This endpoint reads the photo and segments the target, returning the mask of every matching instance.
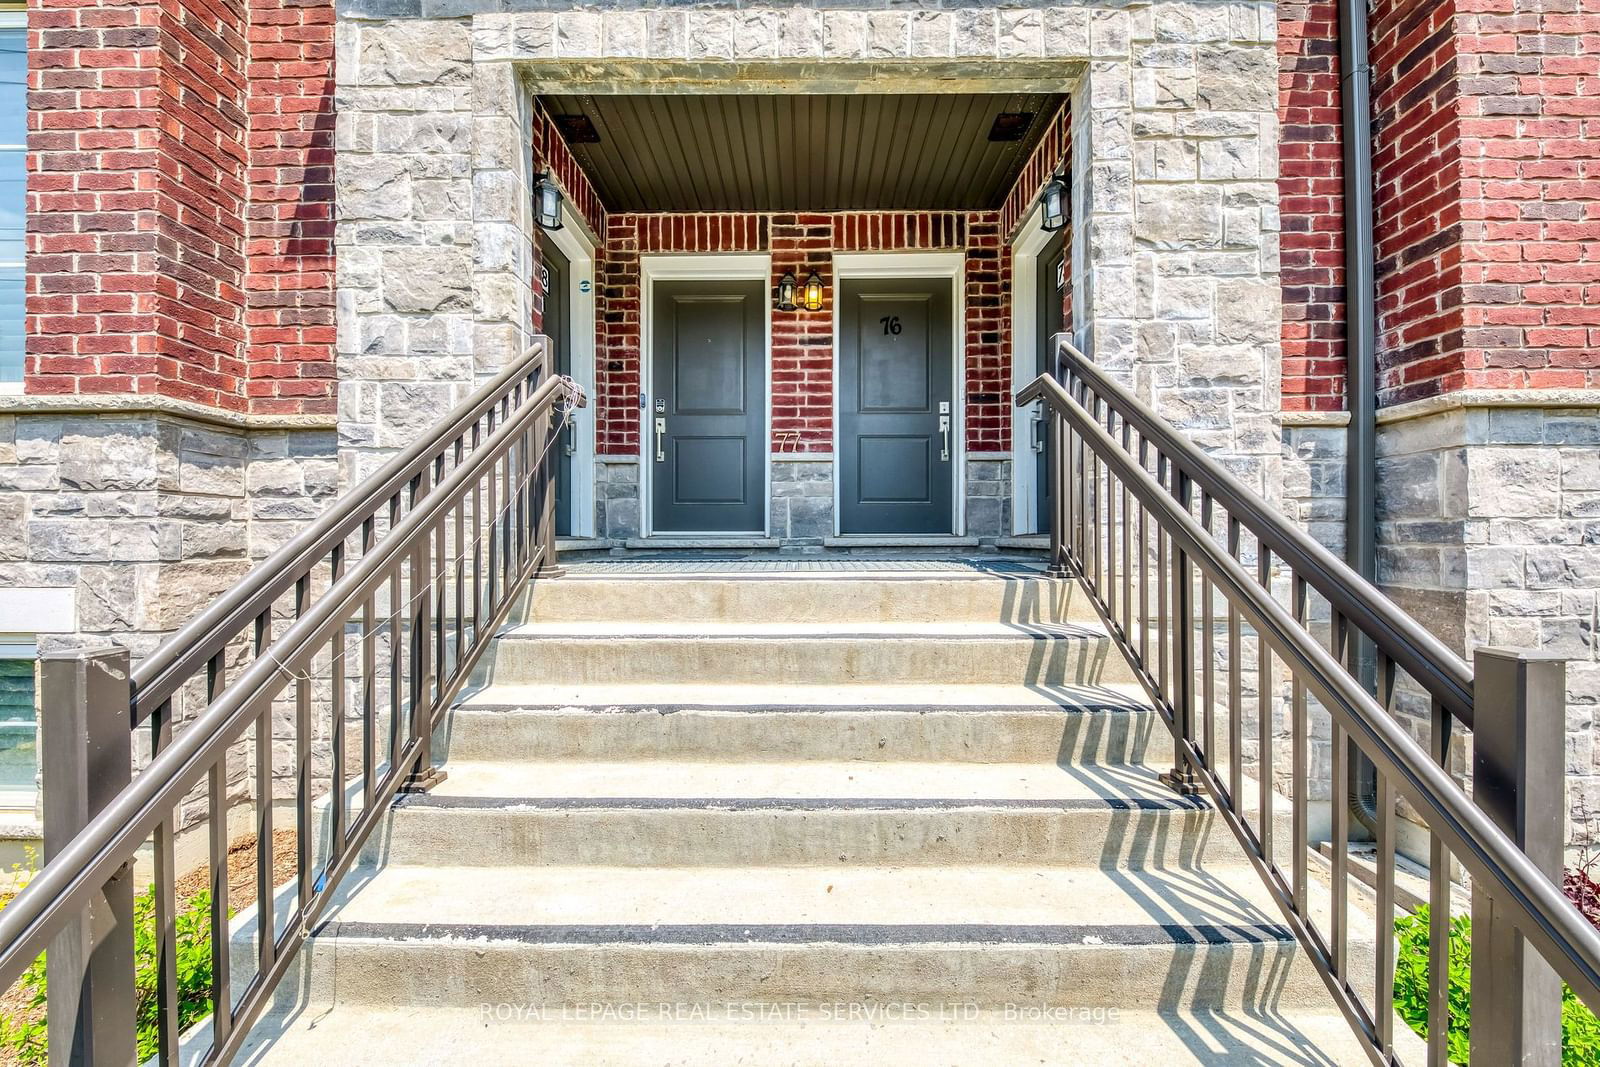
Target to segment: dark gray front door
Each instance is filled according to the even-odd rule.
[[[953,306],[949,279],[844,279],[840,283],[839,417],[840,530],[846,534],[951,534],[957,422],[953,408]]]
[[[1052,338],[1064,330],[1064,251],[1062,234],[1058,232],[1037,259],[1037,325],[1038,337],[1036,374],[1053,373],[1055,359]],[[1036,425],[1034,442],[1036,469],[1037,532],[1047,532],[1050,527],[1051,488],[1047,474],[1049,441],[1052,432],[1047,419]]]
[[[766,361],[764,337],[765,282],[751,281],[678,281],[653,285],[651,403],[645,419],[647,458],[652,468],[652,529],[658,533],[761,533],[764,529],[764,474],[763,407]]]
[[[570,301],[570,262],[549,240],[541,240],[541,276],[544,286],[543,323],[542,331],[555,345],[555,370],[558,375],[571,374],[572,356]],[[570,536],[572,531],[572,458],[575,451],[578,412],[574,412],[559,442],[556,511],[556,531],[559,536]]]

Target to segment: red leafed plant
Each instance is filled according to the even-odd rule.
[[[1585,827],[1588,840],[1580,847],[1576,865],[1564,869],[1563,876],[1563,888],[1567,896],[1592,924],[1600,929],[1600,881],[1595,877],[1600,871],[1600,850],[1593,845],[1596,829],[1582,800],[1578,804],[1578,817]]]

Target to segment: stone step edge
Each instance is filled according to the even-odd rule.
[[[803,629],[762,632],[753,632],[730,629],[720,632],[684,630],[664,631],[626,630],[627,623],[617,623],[616,628],[590,631],[563,629],[559,623],[521,624],[495,635],[496,641],[591,641],[595,642],[652,641],[680,643],[720,641],[780,643],[834,641],[862,642],[871,641],[927,641],[945,643],[953,641],[1017,642],[1028,641],[1110,640],[1107,630],[1087,624],[1049,624],[1027,629],[969,633],[954,629],[919,631],[885,629],[877,631],[853,632],[827,629],[823,623]]]
[[[833,797],[811,798],[769,797],[513,797],[414,794],[399,796],[393,803],[394,810],[441,810],[499,812],[597,810],[817,811],[888,811],[1019,810],[1069,812],[1110,812],[1211,811],[1211,805],[1201,797],[1032,798],[865,798]]]
[[[495,943],[534,945],[771,945],[797,947],[825,945],[873,946],[1014,945],[1112,947],[1294,943],[1293,932],[1279,923],[1199,924],[826,924],[565,924],[531,925],[452,923],[390,923],[331,919],[312,930],[312,937],[387,942],[413,941]]]
[[[905,714],[1036,715],[1053,718],[1072,713],[1103,715],[1157,715],[1156,710],[1148,704],[1122,703],[1109,699],[1103,702],[1004,705],[988,703],[966,704],[788,704],[722,704],[711,701],[661,703],[569,702],[541,704],[523,702],[461,703],[450,708],[453,715],[482,714],[486,716],[526,715],[555,715],[567,712],[617,714],[664,715],[695,712],[802,715],[807,714]]]

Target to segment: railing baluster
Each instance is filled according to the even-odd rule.
[[[311,746],[312,716],[310,675],[316,659],[309,656],[295,673],[295,777],[298,893],[297,906],[302,911],[307,908],[314,880],[313,863],[313,784],[311,778]],[[304,616],[310,605],[310,574],[299,577],[295,587],[295,614],[297,619]]]
[[[377,742],[376,639],[375,635],[376,617],[374,591],[369,589],[364,597],[362,611],[362,669],[362,785],[363,813],[371,811],[375,801],[377,757]],[[374,550],[376,521],[375,516],[367,516],[361,524],[361,552],[363,560],[368,558]]]
[[[265,703],[256,721],[255,754],[257,915],[258,921],[258,973],[265,974],[276,960],[274,881],[273,754],[273,708],[270,700]],[[272,609],[270,605],[255,620],[255,649],[258,658],[271,641],[272,627]]]
[[[496,603],[497,576],[499,572],[498,553],[499,549],[497,488],[498,476],[498,463],[490,465],[483,479],[487,489],[487,508],[485,516],[480,516],[480,521],[486,520],[487,549],[485,562],[487,575],[487,586],[484,592],[483,614],[492,616]],[[495,414],[492,410],[488,416],[488,430],[492,434],[496,426]]]
[[[435,688],[436,692],[443,687],[449,677],[447,666],[447,622],[448,612],[447,569],[447,524],[441,520],[435,530],[435,545],[434,580],[431,619],[434,630],[434,650],[433,657]],[[445,477],[445,458],[442,452],[435,464],[434,485],[440,485]]]
[[[1380,769],[1377,773],[1375,847],[1376,909],[1374,997],[1371,1014],[1375,1027],[1375,1038],[1381,1050],[1388,1053],[1393,1047],[1393,989],[1395,965],[1394,908],[1395,865],[1394,842],[1395,808],[1393,784]]]
[[[1449,935],[1451,916],[1451,892],[1450,859],[1442,839],[1436,834],[1430,834],[1429,901],[1429,1031],[1427,1037],[1429,1067],[1445,1067],[1448,1062],[1448,1034],[1450,1015],[1449,992]],[[1436,696],[1431,702],[1430,754],[1437,764],[1448,771],[1452,717],[1441,701]]]
[[[454,640],[455,652],[451,675],[453,680],[460,669],[464,649],[465,589],[464,585],[465,571],[466,541],[465,537],[466,527],[465,519],[468,498],[464,494],[457,502],[453,511],[455,544],[453,567],[454,593]],[[457,437],[454,445],[456,467],[460,467],[463,462],[464,445],[462,437]]]
[[[1348,863],[1350,804],[1349,783],[1349,743],[1345,731],[1335,718],[1331,727],[1332,788],[1330,842],[1331,856],[1331,949],[1333,972],[1341,980],[1348,980]],[[1332,653],[1335,659],[1341,659],[1348,643],[1348,626],[1342,613],[1334,611],[1331,622]]]
[[[482,488],[484,479],[480,476],[473,479],[471,521],[470,528],[472,532],[472,581],[470,602],[471,606],[472,633],[474,642],[480,639],[481,629],[481,605],[483,566],[484,530]],[[477,453],[480,443],[480,424],[474,423],[471,430],[472,450]]]
[[[1131,540],[1132,520],[1130,512],[1130,494],[1125,480],[1119,479],[1121,490],[1121,544],[1123,583],[1122,608],[1122,627],[1125,638],[1131,637],[1132,629],[1132,573]],[[1131,454],[1131,425],[1125,419],[1122,424],[1121,446],[1124,452]]]
[[[1173,705],[1175,753],[1173,768],[1166,780],[1171,788],[1183,795],[1197,794],[1200,790],[1196,771],[1187,755],[1187,745],[1194,741],[1194,620],[1193,583],[1188,554],[1174,539],[1172,547],[1172,670],[1170,699]],[[1173,494],[1179,505],[1186,512],[1192,508],[1192,484],[1187,473],[1174,464],[1172,468]]]
[[[1273,857],[1273,762],[1274,726],[1273,703],[1275,695],[1271,679],[1272,665],[1272,651],[1264,636],[1258,632],[1258,755],[1260,822],[1258,835],[1264,857],[1271,861]],[[1270,596],[1271,584],[1271,554],[1269,548],[1257,541],[1258,579],[1261,586]]]
[[[1169,674],[1169,640],[1170,598],[1173,590],[1169,588],[1168,538],[1158,523],[1155,530],[1156,554],[1155,566],[1157,577],[1157,608],[1156,635],[1158,658],[1156,675],[1157,683],[1162,696],[1169,704],[1174,702],[1173,688]],[[1164,487],[1167,482],[1166,472],[1167,460],[1165,455],[1158,452],[1156,457],[1157,481]]]
[[[330,681],[332,782],[330,801],[332,820],[332,838],[329,851],[331,862],[336,863],[343,855],[347,822],[346,801],[346,751],[345,630],[347,623],[342,622],[331,638]],[[345,573],[345,546],[342,542],[335,546],[330,557],[330,576],[333,583],[339,582]]]
[[[388,775],[398,774],[403,739],[402,682],[403,639],[401,634],[403,613],[400,563],[396,561],[389,569],[388,614],[384,625],[388,630],[389,718],[389,744]],[[397,495],[391,499],[389,507],[389,523],[391,531],[400,522],[401,498]]]
[[[1119,602],[1118,535],[1118,483],[1109,463],[1105,466],[1106,488],[1106,519],[1105,538],[1107,574],[1106,588],[1107,598],[1107,619],[1114,624],[1118,614]],[[1107,404],[1105,424],[1108,436],[1115,432],[1115,419],[1113,409]]]
[[[177,1063],[179,1043],[179,1022],[177,961],[175,825],[176,811],[168,809],[153,831],[153,885],[156,950],[157,1056],[162,1064]],[[173,704],[169,699],[157,707],[151,717],[152,758],[172,743]]]
[[[1138,647],[1140,666],[1148,673],[1150,669],[1148,642],[1151,620],[1149,606],[1149,578],[1148,574],[1150,549],[1148,538],[1148,509],[1141,500],[1139,508],[1138,535],[1139,553],[1139,592]],[[1138,464],[1142,469],[1148,466],[1148,444],[1141,433],[1139,444]]]
[[[1308,762],[1308,732],[1306,687],[1297,672],[1291,675],[1291,707],[1293,814],[1293,896],[1296,909],[1303,914],[1307,911],[1308,886],[1308,811],[1310,804],[1309,794],[1311,783]],[[1308,590],[1306,582],[1298,574],[1291,574],[1294,619],[1300,626],[1305,627],[1308,613]]]
[[[1243,688],[1242,621],[1237,606],[1229,599],[1228,606],[1229,687],[1228,704],[1228,722],[1230,758],[1229,803],[1242,812],[1243,798]],[[1227,523],[1227,551],[1236,561],[1241,551],[1241,522],[1230,513]]]
[[[1207,768],[1215,770],[1215,658],[1214,639],[1215,617],[1213,590],[1207,571],[1202,568],[1200,574],[1202,613],[1201,623],[1202,631],[1201,660],[1202,667],[1203,751]],[[1201,522],[1209,536],[1214,529],[1213,498],[1209,492],[1201,492]]]
[[[232,1022],[229,913],[230,895],[228,858],[230,845],[229,810],[227,791],[227,759],[225,755],[211,765],[208,775],[208,805],[210,816],[208,840],[210,885],[211,896],[209,922],[212,974],[213,1044],[225,1041],[231,1032]],[[214,702],[226,684],[226,650],[213,656],[207,667],[207,704]]]

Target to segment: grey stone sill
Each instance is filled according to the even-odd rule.
[[[0,810],[0,840],[27,841],[42,841],[42,824],[32,813],[18,810]]]
[[[1483,408],[1600,409],[1600,389],[1509,389],[1505,390],[1468,390],[1409,402],[1378,410],[1376,420],[1380,424],[1393,423],[1461,409]]]
[[[980,538],[948,535],[843,535],[823,537],[824,547],[848,548],[852,547],[923,548],[945,548],[978,547],[981,542]]]
[[[778,548],[782,544],[779,538],[753,536],[749,537],[688,536],[657,535],[646,538],[629,538],[622,545],[631,550],[645,549],[688,550]]]
[[[337,415],[291,415],[230,412],[175,398],[147,395],[117,395],[97,396],[75,395],[35,395],[7,393],[0,395],[0,414],[44,417],[70,415],[127,417],[145,415],[174,417],[231,429],[264,431],[271,430],[337,430]]]

